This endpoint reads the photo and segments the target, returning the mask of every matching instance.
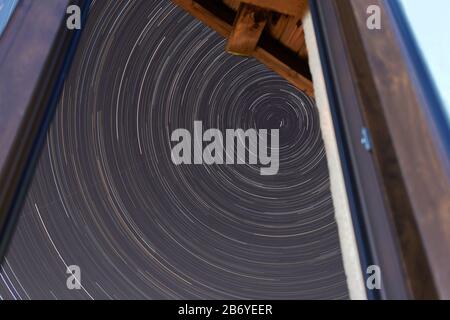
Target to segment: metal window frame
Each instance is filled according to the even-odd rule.
[[[67,74],[82,30],[67,30],[66,25],[66,8],[72,4],[80,6],[84,20],[91,0],[48,0],[44,1],[20,0],[0,41],[0,93],[3,97],[0,101],[0,132],[2,136],[2,150],[0,150],[0,263],[4,257],[17,222],[23,202],[43,145]],[[23,61],[27,61],[26,66],[20,65]],[[31,57],[28,52],[34,53]],[[39,20],[41,24],[35,25]]]

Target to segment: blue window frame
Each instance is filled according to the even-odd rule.
[[[0,0],[0,35],[2,34],[16,6],[19,1],[20,0]]]

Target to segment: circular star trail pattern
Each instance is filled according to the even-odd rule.
[[[2,268],[0,294],[4,299],[53,298],[148,299],[337,299],[348,297],[329,186],[329,179],[318,117],[313,101],[270,70],[252,59],[234,57],[224,52],[225,40],[167,1],[95,1],[53,123],[15,235]],[[280,170],[276,176],[260,176],[259,165],[174,165],[171,160],[171,132],[179,127],[193,131],[193,121],[202,121],[205,129],[280,129]],[[81,290],[68,290],[66,268],[69,264],[81,267]]]

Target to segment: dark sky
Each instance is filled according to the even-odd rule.
[[[170,299],[179,298],[202,299],[239,298],[262,299],[339,299],[348,297],[330,191],[328,172],[317,112],[312,101],[276,74],[254,60],[227,55],[224,40],[167,1],[95,1],[24,207],[21,218],[0,274],[0,296],[4,299],[110,299]],[[280,129],[280,173],[275,176],[261,176],[257,165],[225,166],[174,166],[170,158],[170,133],[177,128],[192,128],[194,120],[202,120],[206,128]],[[82,290],[68,290],[66,268],[69,264],[81,267]]]

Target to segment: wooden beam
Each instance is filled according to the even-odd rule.
[[[254,57],[269,68],[279,74],[299,89],[312,97],[314,96],[313,84],[308,78],[297,72],[291,67],[277,57],[273,55],[263,48],[257,47],[253,54]],[[221,19],[194,1],[190,0],[171,0],[177,5],[182,8],[196,18],[201,21],[206,25],[214,30],[227,39],[231,34],[233,28],[231,24]]]
[[[273,12],[272,12],[270,17],[269,22],[268,28],[269,32],[275,39],[280,40],[287,27],[289,21],[291,17],[286,15]]]
[[[297,17],[302,17],[306,10],[308,5],[307,0],[242,0],[242,2],[249,4],[255,5],[269,10],[278,12],[284,14]]]
[[[224,3],[229,7],[235,11],[237,11],[238,10],[241,3],[241,0],[223,0]]]
[[[297,53],[305,46],[305,37],[302,23],[301,19],[293,17],[289,17],[287,24],[283,33],[280,38],[280,42],[287,47],[293,51]]]
[[[385,115],[388,130],[391,134],[393,144],[412,209],[416,225],[428,260],[430,271],[440,299],[450,299],[450,178],[449,161],[446,149],[437,133],[437,126],[429,115],[436,106],[428,93],[424,94],[423,83],[428,80],[420,79],[417,84],[418,72],[407,64],[407,54],[395,26],[398,20],[390,19],[390,10],[383,0],[348,0],[356,20],[362,45],[365,51],[368,66],[373,72],[373,90],[379,93],[381,110]],[[368,5],[377,5],[382,9],[383,27],[379,32],[371,32],[366,25],[366,20],[360,15],[366,12]],[[414,255],[409,255],[407,263],[412,270],[417,264]],[[424,271],[415,267],[414,274],[423,275]],[[402,244],[406,247],[411,247],[411,241],[406,241]],[[404,229],[403,218],[399,222]],[[418,282],[417,287],[421,288],[423,284]],[[420,279],[411,279],[417,283]],[[444,137],[448,137],[447,131]]]
[[[264,64],[270,69],[276,72],[288,81],[299,89],[304,92],[311,97],[314,97],[314,91],[313,86],[311,81],[304,77],[293,69],[288,65],[272,55],[262,48],[258,47],[255,51],[253,56],[259,61]]]
[[[448,134],[441,134],[432,116],[436,106],[432,92],[427,92],[426,76],[418,76],[418,65],[408,63],[408,50],[397,24],[402,22],[397,14],[401,9],[382,0],[321,0],[311,2],[312,14],[317,26],[319,47],[323,48],[323,58],[327,73],[327,86],[331,89],[330,100],[336,113],[335,120],[341,128],[343,155],[347,154],[349,173],[344,172],[352,183],[354,191],[349,197],[358,196],[354,211],[361,223],[360,233],[366,238],[363,252],[370,252],[366,263],[377,265],[382,269],[383,277],[380,295],[382,299],[450,299],[450,196],[450,173],[445,138]],[[381,9],[382,29],[375,32],[367,28],[365,11],[369,5],[376,5]],[[361,146],[361,130],[365,126],[370,133],[371,147],[370,153]]]
[[[218,33],[222,36],[228,38],[232,31],[232,26],[228,23],[222,20],[217,17],[212,13],[204,8],[193,0],[171,0],[174,4],[182,8],[193,16]]]
[[[253,53],[257,46],[260,37],[266,25],[267,21],[266,16],[267,12],[260,8],[252,5],[241,3],[235,21],[226,49],[230,54],[249,56]]]

